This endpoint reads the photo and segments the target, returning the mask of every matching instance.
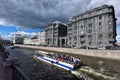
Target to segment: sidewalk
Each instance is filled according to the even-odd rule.
[[[1,64],[2,63],[1,54],[0,57],[0,80],[3,80],[3,71],[2,73],[3,68]]]

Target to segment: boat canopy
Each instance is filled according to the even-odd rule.
[[[35,53],[42,54],[48,54],[48,52],[38,50],[36,51],[35,52]]]

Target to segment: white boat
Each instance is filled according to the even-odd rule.
[[[51,64],[65,69],[68,70],[74,70],[78,68],[80,68],[81,64],[81,60],[79,58],[75,58],[67,55],[64,55],[56,53],[51,53],[37,50],[36,52],[35,50],[34,57],[35,58],[36,58],[43,61]]]

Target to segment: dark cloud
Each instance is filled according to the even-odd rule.
[[[52,22],[56,20],[59,20],[63,22],[67,22],[70,17],[74,14],[79,11],[80,12],[82,10],[81,5],[86,5],[89,1],[89,0],[84,3],[84,4],[80,2],[85,1],[83,0],[0,0],[0,11],[1,11],[0,15],[0,19],[4,19],[5,22],[11,24],[22,27],[23,28],[43,28],[47,23]]]
[[[91,7],[96,7],[92,5],[94,5],[99,3],[101,2],[95,2],[95,0],[0,0],[0,22],[1,26],[3,24],[14,25],[18,26],[22,28],[44,28],[44,27],[47,23],[52,22],[56,20],[59,20],[63,22],[68,22],[69,18],[76,14],[77,14],[90,8]],[[103,2],[107,0],[102,0]],[[109,0],[112,1],[114,0]],[[101,4],[103,4],[102,2]],[[108,0],[107,1],[108,3]]]

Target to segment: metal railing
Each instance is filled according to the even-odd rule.
[[[32,80],[27,76],[15,65],[12,65],[12,80]]]

